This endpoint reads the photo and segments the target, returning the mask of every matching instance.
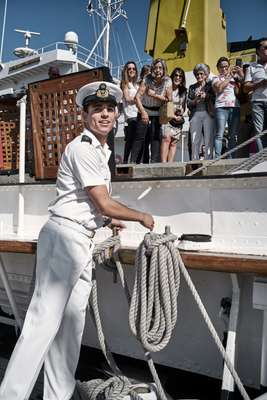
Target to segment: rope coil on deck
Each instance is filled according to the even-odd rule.
[[[92,380],[89,382],[83,382],[79,383],[79,392],[83,399],[84,398],[90,400],[106,399],[107,400],[124,400],[125,396],[130,395],[133,400],[138,400],[141,398],[134,391],[131,383],[127,377],[123,376],[116,376],[106,380],[98,379]]]

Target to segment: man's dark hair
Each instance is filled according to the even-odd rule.
[[[258,50],[259,50],[262,44],[262,42],[266,41],[267,43],[267,38],[265,37],[261,38],[257,41],[255,48],[256,48],[256,52],[258,55]]]

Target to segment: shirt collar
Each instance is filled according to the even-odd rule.
[[[100,150],[105,156],[107,160],[109,160],[111,153],[111,152],[106,142],[103,147],[97,138],[96,138],[94,134],[87,129],[85,127],[83,134],[84,134],[91,138],[92,142],[92,145]]]

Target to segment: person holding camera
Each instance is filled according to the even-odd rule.
[[[177,143],[180,138],[182,132],[182,128],[184,123],[184,119],[183,115],[185,111],[186,105],[186,101],[187,93],[184,70],[178,67],[173,70],[170,77],[172,81],[172,86],[173,92],[172,92],[174,107],[175,117],[166,124],[162,125],[162,129],[161,156],[161,162],[172,162],[175,156]]]
[[[207,65],[203,63],[196,65],[193,71],[197,82],[189,87],[187,104],[190,114],[190,131],[192,147],[192,160],[198,160],[201,152],[201,147],[203,143],[203,136],[204,134],[205,155],[205,159],[211,159],[213,156],[213,147],[214,125],[213,109],[214,99],[214,95],[211,83],[208,79],[210,71]]]
[[[229,143],[228,150],[232,149],[237,143],[236,139],[238,134],[240,119],[240,104],[237,96],[237,92],[244,77],[242,66],[238,65],[230,67],[229,59],[221,56],[217,62],[217,67],[219,75],[214,78],[212,82],[213,88],[216,95],[215,106],[215,113],[216,129],[214,145],[215,143],[215,157],[217,158],[221,156],[222,148],[222,144],[226,123],[228,124],[228,131]]]
[[[247,68],[245,77],[244,90],[247,93],[252,93],[251,102],[251,107],[254,130],[255,134],[260,134],[264,129],[267,129],[267,38],[261,38],[256,45],[256,52],[258,57],[257,62],[253,63]],[[267,139],[266,134],[262,139],[260,138],[257,139],[257,146],[259,151],[267,146]]]

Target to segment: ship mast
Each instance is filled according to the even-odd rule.
[[[91,16],[94,14],[96,14],[103,20],[105,24],[92,49],[86,61],[88,62],[103,36],[104,42],[104,65],[109,66],[109,53],[110,33],[111,25],[117,18],[122,17],[127,19],[127,15],[125,10],[123,8],[124,0],[102,0],[94,1],[92,0],[88,2],[87,9],[88,14]]]
[[[6,22],[7,6],[7,0],[5,0],[4,13],[2,29],[1,41],[0,54],[0,63],[2,62],[3,50],[4,39],[5,29]]]

